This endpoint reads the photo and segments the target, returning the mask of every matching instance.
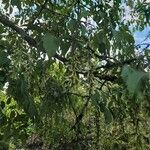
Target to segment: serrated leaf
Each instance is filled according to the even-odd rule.
[[[44,35],[46,36],[43,37],[43,46],[46,51],[48,56],[49,56],[49,58],[53,57],[58,49],[59,45],[58,39],[54,36],[48,33]]]

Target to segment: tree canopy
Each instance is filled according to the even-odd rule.
[[[150,5],[148,0],[128,0],[124,1],[118,0],[23,0],[2,0],[0,3],[0,100],[0,150],[15,149],[32,149],[47,150],[51,149],[70,150],[86,149],[91,150],[99,149],[106,150],[124,150],[135,149],[142,150],[150,149],[150,76],[149,72],[150,56],[150,43],[145,42],[136,44],[133,36],[134,32],[141,30],[150,25]],[[146,35],[145,40],[150,38],[150,33]]]

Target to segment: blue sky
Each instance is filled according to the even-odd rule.
[[[135,44],[138,45],[136,44],[146,43],[150,43],[150,38],[147,38],[147,40],[143,42],[143,41],[146,37],[148,34],[149,32],[150,34],[150,27],[146,27],[143,31],[137,31],[133,34],[135,39]]]

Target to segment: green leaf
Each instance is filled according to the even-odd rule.
[[[86,35],[87,31],[85,26],[83,25],[81,25],[81,33],[83,36]]]
[[[48,33],[44,35],[46,36],[43,37],[43,46],[47,53],[47,54],[49,57],[50,58],[54,56],[59,47],[59,43],[58,39],[54,36]]]
[[[72,19],[68,22],[68,26],[71,32],[74,32],[75,28],[77,23],[76,20]]]
[[[17,115],[14,119],[14,121],[18,122],[22,121],[20,122],[26,122],[26,121],[28,118],[29,117],[25,114],[17,114]]]
[[[10,114],[10,119],[13,119],[15,117],[16,113],[13,109]]]
[[[106,108],[104,103],[102,102],[99,104],[101,112],[103,112],[104,114],[105,108]]]
[[[99,100],[100,99],[100,95],[98,91],[96,91],[91,97],[92,100]]]
[[[111,113],[109,109],[105,107],[104,113],[105,121],[105,122],[109,124],[110,123],[113,121],[113,118]]]
[[[100,99],[100,95],[98,91],[96,91],[91,97],[92,104],[96,107],[94,108],[100,109],[99,104]]]
[[[142,95],[143,89],[142,89],[144,82],[142,82],[146,79],[148,79],[148,74],[144,73],[146,72],[139,71],[130,67],[130,66],[125,65],[123,68],[121,75],[125,82],[127,86],[127,88],[129,92],[132,97],[136,95],[140,97],[138,98],[142,97]]]
[[[17,7],[20,11],[21,7],[21,1],[19,0],[11,0],[11,5],[13,6],[17,6]]]
[[[11,0],[11,5],[15,6],[16,4],[17,6],[17,1],[19,0]]]
[[[7,57],[7,53],[3,51],[0,51],[0,66],[4,66],[5,64],[5,66],[9,64],[10,62],[10,61]]]
[[[72,42],[62,41],[61,40],[60,46],[61,52],[62,50],[62,55],[65,55],[68,51],[71,44],[70,43]]]
[[[130,71],[131,71],[129,66],[127,65],[125,65],[122,70],[122,71],[121,75],[124,80],[127,80],[128,75]]]
[[[7,100],[6,104],[9,105],[11,102],[11,98],[10,96]]]
[[[9,148],[9,144],[4,141],[0,141],[0,150],[8,150]]]
[[[6,108],[5,107],[5,102],[3,101],[1,101],[1,105],[0,103],[2,109]]]

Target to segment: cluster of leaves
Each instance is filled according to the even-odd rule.
[[[149,46],[143,49],[143,53],[139,55],[136,51],[135,42],[129,27],[134,25],[133,30],[142,29],[146,26],[150,25],[149,18],[149,6],[147,1],[140,0],[133,2],[129,0],[125,2],[118,0],[107,1],[101,0],[73,0],[33,1],[27,0],[23,1],[11,0],[2,0],[0,12],[0,95],[0,148],[5,149],[31,148],[40,149],[126,149],[149,149],[150,139],[149,117],[150,113],[150,93],[149,74],[148,72],[150,60],[150,55]],[[126,6],[131,9],[131,20],[124,21],[126,12],[123,6]]]

